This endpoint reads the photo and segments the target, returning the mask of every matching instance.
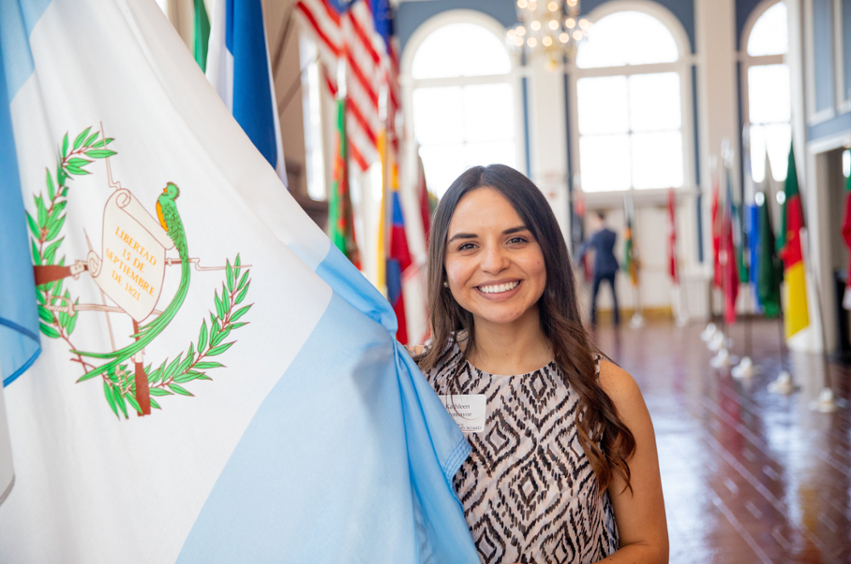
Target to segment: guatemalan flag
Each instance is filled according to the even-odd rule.
[[[206,66],[207,77],[237,121],[260,152],[277,172],[286,186],[287,181],[274,83],[262,10],[261,0],[215,0],[213,10]]]
[[[1,0],[0,5],[0,228],[2,355],[6,413],[16,481],[0,507],[0,560],[5,564],[151,562],[387,562],[479,562],[450,480],[470,450],[463,436],[394,336],[397,324],[389,305],[337,250],[283,189],[277,176],[230,115],[156,4],[148,0]],[[0,469],[11,465],[0,439]]]

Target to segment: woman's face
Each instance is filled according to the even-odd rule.
[[[543,293],[546,282],[546,268],[541,248],[507,199],[493,188],[485,187],[468,192],[459,202],[449,224],[445,263],[449,289],[459,305],[473,315],[475,324],[487,323],[502,324],[515,322],[527,315],[537,315],[537,303]]]

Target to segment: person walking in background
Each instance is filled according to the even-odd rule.
[[[620,318],[615,285],[616,274],[620,268],[613,251],[617,237],[616,233],[607,227],[605,221],[605,214],[597,211],[592,218],[594,230],[593,235],[581,245],[578,254],[578,260],[581,262],[585,254],[589,249],[593,249],[595,255],[593,277],[593,287],[591,300],[590,315],[591,324],[596,326],[596,300],[601,282],[605,280],[609,283],[612,292],[614,317],[614,325],[619,325]]]

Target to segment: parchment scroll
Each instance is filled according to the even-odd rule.
[[[119,189],[114,192],[105,205],[103,223],[103,253],[100,258],[94,251],[90,251],[87,258],[89,272],[102,291],[136,321],[142,321],[154,310],[161,292],[164,278],[166,250],[173,248],[174,244],[160,224],[127,189]]]

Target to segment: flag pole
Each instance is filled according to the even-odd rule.
[[[751,207],[755,202],[755,198],[750,155],[750,136],[749,125],[745,124],[742,134],[742,158],[744,169],[741,204],[739,212],[742,260],[742,266],[745,270],[745,278],[747,282],[747,289],[745,293],[744,312],[745,316],[744,323],[744,355],[740,362],[731,372],[732,376],[739,378],[752,377],[755,371],[751,357],[752,351],[752,316],[756,309],[756,300],[752,294],[757,289],[753,283],[753,258],[750,245],[753,226]],[[746,228],[750,224],[750,230]],[[740,272],[740,282],[742,277]]]
[[[725,311],[725,302],[727,293],[729,290],[729,282],[726,275],[722,272],[722,309],[720,319],[720,327],[708,344],[709,349],[717,353],[714,357],[710,359],[710,366],[717,368],[724,367],[729,365],[729,352],[726,347],[728,339],[727,332],[728,330]],[[722,222],[722,233],[720,252],[725,263],[729,260],[729,250],[724,249],[723,243],[726,238],[723,234],[726,232],[726,214]]]
[[[797,390],[799,388],[794,383],[791,372],[791,367],[788,348],[785,337],[785,316],[782,306],[778,317],[779,323],[778,323],[780,343],[781,369],[776,380],[770,383],[767,388],[769,392],[779,394],[788,395]]]
[[[638,277],[639,261],[636,242],[637,216],[634,203],[634,186],[631,186],[628,192],[629,196],[628,203],[625,201],[626,213],[630,230],[632,260],[636,274],[633,286],[633,297],[635,308],[633,315],[630,321],[630,328],[637,329],[643,327],[645,324],[641,302],[640,289],[640,282]]]
[[[719,255],[724,262],[722,266],[722,295],[721,328],[709,343],[709,349],[718,353],[710,360],[710,365],[716,368],[728,367],[732,360],[727,347],[729,341],[728,334],[729,326],[726,313],[728,294],[732,291],[731,282],[728,278],[728,272],[731,260],[736,260],[734,243],[731,239],[729,246],[727,234],[729,229],[732,234],[732,210],[733,202],[732,198],[731,177],[728,173],[732,165],[732,153],[728,139],[723,139],[721,152],[724,170],[723,175],[725,183],[723,213],[720,204],[720,189],[719,193],[719,207],[718,212],[722,216],[719,246]],[[731,212],[728,217],[728,208]],[[735,300],[733,305],[735,309]]]
[[[715,226],[718,210],[720,188],[717,183],[717,157],[710,154],[708,165],[710,180],[712,187],[712,202],[714,213],[711,218],[711,227],[710,231],[712,242],[712,277],[707,289],[707,294],[709,310],[709,321],[705,329],[701,334],[701,339],[707,343],[711,350],[709,343],[718,338],[716,336],[719,331],[715,312],[714,299],[716,293],[715,288],[715,281],[717,277],[716,266],[716,253],[714,240]]]
[[[675,321],[675,325],[679,327],[685,326],[688,322],[689,316],[683,313],[687,310],[687,305],[686,292],[682,282],[682,277],[680,271],[679,256],[678,252],[679,244],[676,227],[676,194],[671,187],[672,191],[669,196],[674,202],[669,202],[669,206],[673,205],[673,212],[671,229],[673,234],[673,244],[671,248],[674,278],[673,284],[676,289],[676,299],[678,303],[678,310]]]
[[[718,211],[718,194],[715,189],[718,170],[718,158],[714,155],[710,155],[708,164],[709,174],[709,179],[712,190],[712,203],[709,207],[715,212],[711,216],[711,228],[709,231],[712,242],[712,278],[707,289],[707,295],[709,307],[709,323],[706,324],[706,329],[700,334],[700,338],[707,343],[713,339],[718,331],[718,327],[715,323],[715,279],[716,275],[715,268],[715,222]]]
[[[744,335],[744,354],[740,362],[731,371],[732,376],[738,378],[747,378],[752,377],[755,371],[751,357],[752,321],[752,314],[748,313],[749,306],[752,299],[749,292],[746,292],[745,304]]]
[[[688,324],[691,316],[687,313],[689,309],[688,305],[687,290],[685,283],[684,285],[678,269],[678,280],[677,284],[680,306],[680,310],[676,324],[678,326],[684,326]]]
[[[827,353],[827,346],[822,304],[821,304],[819,284],[808,260],[804,260],[805,268],[813,282],[813,286],[821,335],[822,348],[821,357],[823,365],[823,386],[817,398],[808,403],[808,408],[812,411],[816,411],[824,413],[831,413],[848,406],[848,402],[835,396],[833,389],[830,365]],[[810,250],[808,233],[805,226],[801,235],[804,240],[804,247],[809,255]],[[801,202],[803,208],[803,198]]]

